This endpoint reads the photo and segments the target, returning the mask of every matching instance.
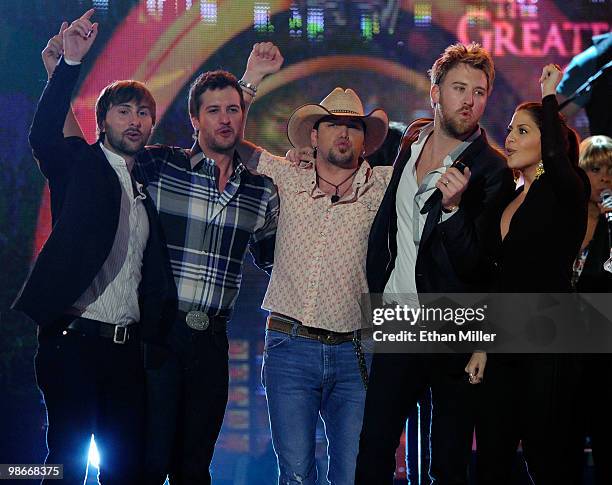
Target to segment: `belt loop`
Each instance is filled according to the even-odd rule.
[[[298,323],[294,323],[292,326],[291,335],[292,338],[296,338],[297,337],[298,329]]]

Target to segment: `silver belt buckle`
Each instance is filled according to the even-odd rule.
[[[124,326],[116,325],[115,326],[113,338],[113,342],[119,344],[125,344],[125,343],[128,339],[128,328]],[[121,329],[124,332],[120,332]]]
[[[203,331],[207,329],[210,323],[209,316],[205,313],[201,311],[193,311],[188,312],[185,319],[188,326],[194,330]]]

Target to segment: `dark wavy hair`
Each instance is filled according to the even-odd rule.
[[[567,124],[564,116],[558,113],[558,118],[562,125],[564,136],[564,146],[571,164],[578,168],[579,156],[579,135],[570,127]],[[515,111],[526,111],[531,117],[541,131],[543,123],[543,108],[541,103],[533,102],[525,102],[518,106]]]
[[[144,84],[138,81],[132,80],[122,80],[111,83],[102,90],[96,102],[95,109],[98,136],[102,137],[103,133],[103,129],[102,125],[106,118],[108,110],[113,106],[133,101],[139,104],[144,104],[148,106],[151,112],[153,125],[156,121],[156,104],[152,94]]]
[[[232,74],[226,71],[220,70],[203,72],[194,80],[190,87],[188,99],[189,114],[193,117],[198,117],[201,104],[201,95],[208,90],[212,90],[223,89],[227,87],[231,87],[236,90],[239,96],[241,109],[244,113],[245,107],[245,103],[243,93],[236,77]]]

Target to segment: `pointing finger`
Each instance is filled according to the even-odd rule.
[[[96,10],[92,8],[84,13],[84,14],[79,18],[88,20],[91,18],[95,11]]]

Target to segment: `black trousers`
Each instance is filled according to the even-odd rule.
[[[478,485],[503,485],[512,483],[512,469],[516,462],[518,442],[522,439],[523,453],[531,480],[538,485],[577,485],[582,483],[582,476],[584,441],[584,427],[579,410],[580,402],[584,387],[583,361],[579,356],[549,356],[526,355],[516,356],[490,355],[478,402],[478,417],[476,425]]]
[[[586,389],[581,402],[581,413],[586,417],[586,434],[590,436],[594,463],[595,485],[608,485],[612,483],[612,357],[609,353],[600,355],[584,356]]]
[[[142,483],[142,451],[144,447],[144,377],[139,341],[116,345],[109,338],[81,336],[72,333],[51,336],[39,336],[39,347],[35,360],[37,382],[44,396],[47,412],[48,425],[47,436],[48,455],[45,462],[49,464],[64,464],[64,484],[82,484],[86,471],[90,438],[93,432],[101,458],[99,480],[104,485],[111,484]]]
[[[431,392],[428,388],[418,401],[418,407],[409,414],[406,425],[406,472],[408,485],[427,484],[429,480],[430,452],[429,447],[429,439],[431,423]],[[419,433],[422,443],[419,455]],[[419,461],[421,467],[419,470]]]
[[[463,369],[468,362],[470,356],[434,356],[407,354],[374,354],[366,399],[356,472],[355,485],[392,484],[395,467],[395,454],[406,419],[413,410],[427,388],[431,387],[432,415],[430,443],[431,455],[430,474],[433,484],[440,485],[466,484],[474,426],[473,399],[475,389],[470,385]]]
[[[158,369],[147,369],[147,394],[150,411],[147,433],[146,467],[148,471],[147,484],[162,484],[169,473],[171,485],[195,484],[202,485],[211,484],[210,467],[216,442],[222,425],[228,398],[229,373],[228,368],[228,340],[226,330],[216,331],[211,327],[204,331],[191,330],[183,320],[174,325],[170,338],[170,348],[173,355]]]

